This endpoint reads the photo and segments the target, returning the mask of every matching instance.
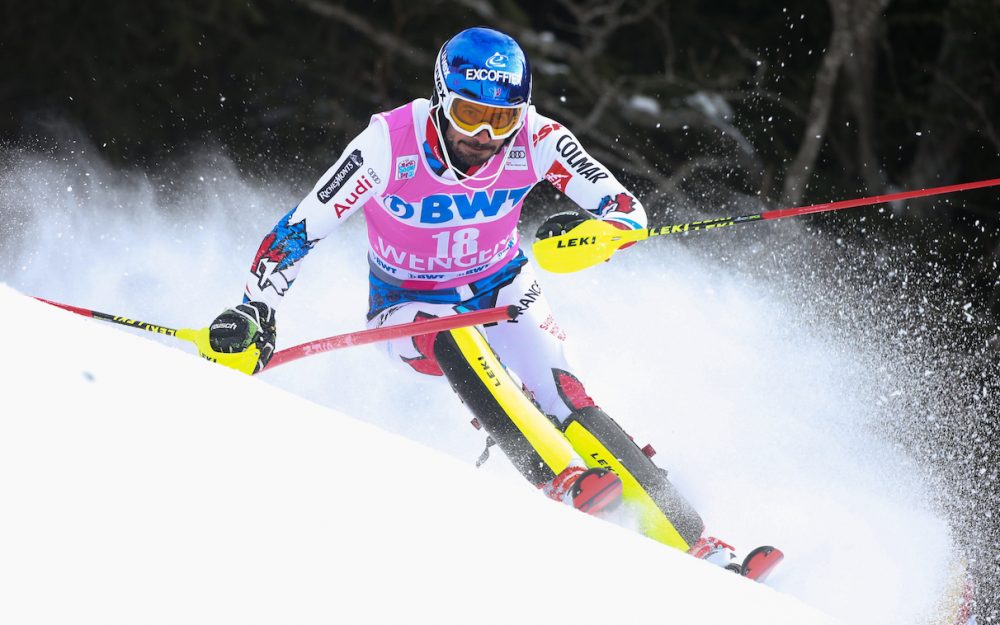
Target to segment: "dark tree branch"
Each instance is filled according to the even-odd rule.
[[[849,88],[845,89],[850,106],[857,124],[857,165],[869,193],[883,193],[888,188],[876,148],[876,137],[880,130],[876,122],[874,103],[877,41],[882,13],[892,0],[852,0],[851,7],[851,43],[852,53],[845,62],[846,77],[850,79]]]
[[[375,27],[365,19],[359,13],[325,0],[294,0],[298,4],[320,16],[340,22],[365,36],[374,43],[409,63],[431,68],[434,61],[434,53],[414,47],[401,38],[387,31]]]
[[[834,90],[841,67],[849,54],[851,41],[848,0],[829,0],[833,18],[833,27],[828,47],[824,55],[814,83],[814,88],[810,103],[808,119],[797,154],[787,169],[783,186],[782,203],[789,206],[795,206],[800,203],[815,168],[815,164],[826,133],[829,117],[834,105]]]

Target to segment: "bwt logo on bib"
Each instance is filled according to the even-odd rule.
[[[441,224],[456,220],[473,220],[481,216],[487,218],[496,216],[503,211],[508,211],[518,204],[533,186],[529,185],[521,188],[513,189],[499,189],[492,192],[477,191],[471,195],[465,194],[436,194],[425,197],[417,206],[395,195],[387,197],[383,200],[384,207],[399,219],[406,220],[416,219],[422,224]]]

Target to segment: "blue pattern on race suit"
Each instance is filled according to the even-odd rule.
[[[290,226],[289,222],[297,207],[282,218],[276,225],[270,233],[274,237],[269,248],[264,255],[278,262],[276,270],[281,271],[302,259],[313,247],[316,241],[308,241],[306,233],[306,225],[305,218]]]
[[[297,206],[280,220],[262,242],[253,261],[251,272],[257,280],[257,285],[261,290],[272,288],[281,296],[293,285],[294,279],[289,279],[284,272],[307,255],[317,241],[307,239],[306,222],[304,218],[293,224],[288,223],[297,209]],[[243,302],[249,301],[249,297],[244,293]]]
[[[494,306],[497,300],[496,293],[500,288],[508,284],[519,274],[527,259],[522,250],[497,272],[467,285],[473,293],[472,297],[463,300],[457,288],[433,290],[422,290],[406,289],[381,280],[370,272],[369,279],[369,309],[367,317],[370,320],[386,309],[404,303],[419,302],[423,303],[461,305],[467,310],[480,310]]]
[[[435,173],[440,176],[447,170],[447,166],[439,159],[435,155],[428,141],[424,141],[423,146],[423,151],[428,164]]]

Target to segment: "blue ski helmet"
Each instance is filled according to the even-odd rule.
[[[434,69],[435,95],[434,104],[444,106],[446,115],[454,122],[449,112],[450,104],[456,97],[489,107],[518,108],[517,128],[523,123],[525,110],[530,103],[531,89],[531,76],[529,64],[522,50],[515,40],[506,34],[485,27],[476,27],[460,32],[445,43],[440,50]],[[510,135],[507,131],[500,134]]]

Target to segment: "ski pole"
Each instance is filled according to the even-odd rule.
[[[566,234],[535,241],[533,247],[535,259],[543,269],[556,273],[569,273],[590,267],[608,259],[623,245],[652,237],[725,227],[745,223],[783,218],[936,195],[1000,185],[1000,178],[952,185],[792,208],[778,209],[737,217],[723,217],[687,223],[634,230],[621,230],[601,220],[587,220]]]
[[[518,313],[517,305],[504,306],[470,312],[366,330],[315,340],[276,352],[264,370],[269,370],[275,367],[298,359],[336,349],[407,337],[433,333],[446,330],[514,319]]]
[[[268,363],[267,370],[285,363],[336,349],[464,327],[514,319],[518,313],[518,306],[511,305],[504,307],[498,307],[349,333],[315,340],[276,352]],[[109,314],[35,297],[34,299],[83,316],[174,337],[194,343],[202,357],[247,373],[252,373],[260,351],[254,346],[244,352],[231,354],[213,351],[209,341],[209,329],[177,329]]]
[[[192,340],[186,337],[187,333],[195,332],[195,330],[185,329],[177,329],[119,316],[112,315],[93,310],[56,302],[35,296],[34,299],[83,316],[148,331],[153,333],[174,336],[187,340]]]

